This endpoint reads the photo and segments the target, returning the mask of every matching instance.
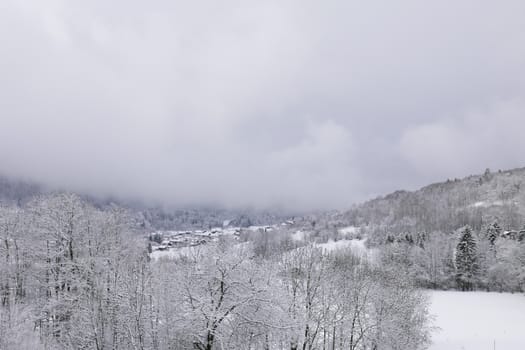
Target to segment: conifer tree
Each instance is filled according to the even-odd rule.
[[[462,230],[459,242],[456,247],[455,257],[456,279],[459,287],[464,291],[469,291],[473,289],[475,279],[478,271],[477,252],[477,245],[471,229],[468,225]]]
[[[500,237],[502,230],[500,226],[499,226],[497,222],[492,223],[487,229],[486,234],[487,238],[491,245],[492,246],[494,246],[497,238]]]

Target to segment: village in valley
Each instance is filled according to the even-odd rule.
[[[199,246],[211,242],[217,242],[221,236],[231,236],[234,240],[238,240],[243,232],[270,232],[280,228],[290,227],[296,223],[292,220],[289,220],[278,225],[269,225],[242,227],[230,227],[228,221],[224,222],[223,227],[216,227],[205,230],[191,230],[169,231],[157,231],[150,233],[148,237],[149,243],[149,249],[150,253],[160,255],[159,252],[168,252],[173,249]]]

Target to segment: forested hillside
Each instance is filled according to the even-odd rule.
[[[487,169],[483,175],[475,175],[430,185],[414,192],[398,191],[353,207],[348,211],[323,217],[321,226],[329,228],[344,225],[352,225],[359,228],[359,234],[368,238],[368,245],[378,248],[385,263],[397,265],[424,287],[467,290],[478,289],[505,291],[525,291],[525,168],[511,170],[492,172]]]
[[[413,192],[405,191],[398,191],[354,207],[338,216],[337,219],[356,226],[364,226],[373,227],[377,229],[384,228],[385,233],[394,234],[423,231],[428,232],[436,231],[451,232],[466,225],[470,226],[475,230],[480,230],[485,226],[497,221],[504,230],[516,230],[521,228],[525,222],[525,168],[511,170],[492,172],[488,170],[482,175],[474,175],[461,179],[450,179],[445,182],[433,184]]]
[[[280,213],[276,210],[272,212],[246,209],[233,209],[217,208],[209,206],[193,207],[156,205],[140,200],[133,200],[108,196],[103,196],[86,193],[78,193],[82,199],[99,209],[104,210],[115,205],[126,208],[138,227],[147,231],[155,230],[196,229],[209,229],[215,227],[221,227],[226,224],[241,227],[247,227],[251,225],[264,225],[281,222],[288,217],[288,213]],[[26,203],[38,195],[48,194],[61,191],[61,189],[52,188],[33,182],[14,179],[0,175],[0,203],[22,205]]]
[[[45,191],[41,185],[31,182],[24,181],[11,179],[7,177],[0,175],[0,202],[7,203],[15,203],[19,205],[29,200],[36,195],[43,193]]]

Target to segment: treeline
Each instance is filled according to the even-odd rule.
[[[433,184],[413,192],[399,191],[355,206],[350,210],[339,213],[322,213],[305,217],[300,223],[303,229],[311,230],[317,236],[335,240],[343,238],[338,229],[348,226],[356,226],[361,237],[367,237],[367,244],[380,252],[383,264],[396,264],[414,279],[420,287],[440,289],[473,289],[516,292],[525,290],[525,186],[525,168],[492,172],[488,168],[484,174]],[[467,247],[474,250],[472,267],[467,274],[462,273],[456,257],[465,226],[470,228],[473,243]]]
[[[478,232],[487,224],[497,220],[503,229],[509,230],[521,227],[525,224],[525,169],[493,172],[488,170],[482,175],[470,176],[461,180],[456,179],[430,185],[414,192],[398,191],[383,197],[371,200],[333,217],[325,218],[329,222],[365,227],[391,234],[401,234],[407,232],[431,232],[435,231],[452,232],[458,228],[468,225]]]
[[[283,249],[265,251],[248,237],[243,243],[225,238],[217,243],[181,251],[170,259],[152,260],[147,252],[145,239],[134,232],[132,222],[126,212],[116,207],[104,210],[97,209],[71,194],[55,194],[36,198],[23,206],[9,205],[0,208],[0,350],[45,349],[139,349],[143,350],[186,349],[352,349],[356,350],[417,349],[428,343],[428,321],[426,300],[407,275],[394,268],[389,268],[360,259],[348,251],[330,253],[311,246],[297,247],[287,244],[278,245]]]
[[[394,271],[371,266],[348,252],[329,254],[311,246],[307,246],[280,254],[269,260],[258,260],[249,245],[233,246],[229,244],[222,244],[216,247],[207,247],[176,259],[159,261],[155,268],[160,269],[160,285],[154,289],[162,292],[159,318],[161,326],[159,333],[170,335],[164,338],[164,348],[183,349],[364,349],[417,349],[428,343],[426,299],[420,291],[416,290],[408,279]]]
[[[266,225],[280,223],[288,219],[290,215],[274,211],[251,210],[247,209],[239,210],[209,207],[211,206],[187,208],[172,206],[154,205],[141,200],[126,199],[108,196],[100,196],[84,194],[80,196],[83,201],[102,211],[109,210],[115,206],[124,207],[128,210],[128,215],[142,230],[185,230],[208,229],[216,227],[221,227],[226,223],[231,226],[240,227],[247,227],[251,225]],[[20,206],[24,206],[36,196],[45,196],[52,193],[52,189],[37,183],[4,177],[0,173],[0,203]]]
[[[409,223],[402,231],[399,226],[392,228],[387,225],[371,225],[353,228],[350,235],[340,232],[349,223],[339,221],[339,216],[318,216],[307,222],[302,222],[301,230],[307,232],[308,240],[319,243],[344,239],[366,239],[366,245],[371,249],[381,265],[394,266],[403,271],[420,287],[431,289],[482,290],[504,292],[525,292],[525,226],[518,226],[514,229],[509,224],[505,230],[498,220],[487,221],[478,229],[466,225],[450,231],[431,231],[417,230]],[[264,251],[298,243],[290,239],[291,232],[279,238],[274,237],[269,243],[267,237],[263,237],[258,240],[257,249]],[[469,254],[462,261],[461,253],[465,248]]]
[[[525,292],[525,231],[521,230],[504,231],[496,221],[477,231],[467,226],[452,233],[432,232],[428,234],[423,232],[415,234],[408,233],[395,235],[387,235],[383,244],[377,246],[383,263],[398,266],[414,279],[419,286],[435,289],[481,290],[494,291]]]
[[[135,220],[139,223],[142,228],[150,230],[194,230],[209,229],[226,226],[241,227],[248,227],[252,225],[267,225],[280,223],[288,219],[288,216],[270,212],[251,210],[232,210],[205,208],[195,209],[171,209],[159,207],[151,208],[142,206],[135,209]]]
[[[9,206],[0,207],[0,302],[0,349],[107,349],[110,344],[119,344],[120,348],[134,349],[135,335],[141,326],[136,321],[144,306],[136,302],[142,297],[142,280],[147,276],[140,273],[148,269],[148,256],[135,243],[125,212],[117,207],[106,211],[98,210],[82,201],[76,195],[59,194],[35,198],[23,207]]]

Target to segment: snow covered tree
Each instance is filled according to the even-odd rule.
[[[0,207],[0,350],[59,349],[209,350],[216,349],[262,350],[277,349],[325,350],[416,349],[424,340],[426,319],[424,303],[409,283],[412,276],[392,265],[388,272],[380,260],[371,265],[350,250],[328,251],[305,240],[299,243],[291,239],[292,231],[258,232],[248,235],[240,242],[228,236],[202,246],[180,249],[170,258],[153,259],[146,251],[146,236],[136,235],[127,212],[114,206],[97,208],[74,194],[57,193],[41,196],[22,206]],[[319,228],[318,239],[330,238],[334,231],[324,232]],[[403,242],[405,247],[423,247]]]
[[[319,334],[323,320],[324,311],[321,306],[322,292],[323,286],[326,286],[326,278],[327,256],[323,253],[322,249],[310,246],[306,246],[285,254],[282,256],[280,277],[287,294],[286,301],[289,315],[294,321],[296,328],[295,334],[292,334],[290,340],[290,349],[310,349],[314,346]]]
[[[496,222],[495,222],[489,226],[486,231],[486,235],[487,239],[493,247],[494,247],[496,239],[500,237],[502,232],[502,230],[498,223]]]
[[[471,228],[468,226],[461,231],[460,239],[456,247],[455,257],[456,279],[459,287],[464,291],[469,291],[473,289],[478,270],[477,244]]]
[[[254,260],[254,255],[249,247],[233,247],[220,245],[200,248],[170,260],[162,260],[157,263],[155,270],[160,272],[155,282],[158,286],[156,293],[159,297],[160,306],[158,315],[161,328],[159,332],[163,337],[159,343],[169,349],[195,349],[202,350],[225,349],[264,348],[264,344],[270,345],[274,342],[271,335],[277,329],[286,328],[284,308],[280,308],[280,300],[274,296],[279,294],[279,287],[275,283],[275,269],[270,269]]]

